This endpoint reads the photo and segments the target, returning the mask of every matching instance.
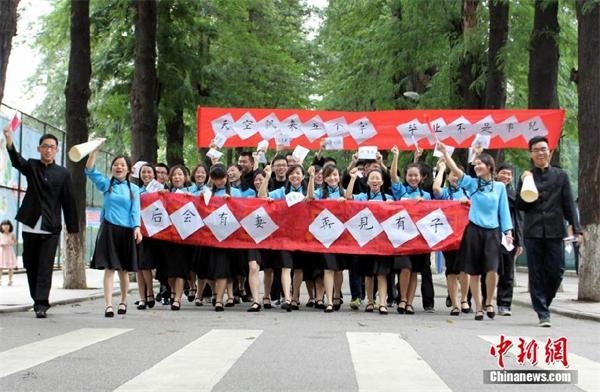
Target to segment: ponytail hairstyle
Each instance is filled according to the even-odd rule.
[[[226,179],[225,191],[229,196],[231,193],[231,187],[228,179],[227,172],[227,168],[223,164],[219,163],[214,165],[210,169],[209,176],[212,181],[212,185],[211,190],[214,194],[217,190],[214,184],[214,180]]]
[[[127,172],[125,178],[129,191],[130,195],[130,200],[133,200],[134,196],[133,197],[133,192],[131,188],[131,184],[129,180],[129,174],[130,176],[132,166],[130,158],[124,155],[118,155],[112,160],[111,165],[111,169],[112,171],[112,167],[118,159],[124,159],[127,167]],[[114,184],[118,181],[113,175],[110,180],[109,187],[107,192],[110,193],[112,192],[112,188]]]
[[[329,163],[323,167],[323,183],[321,184],[322,194],[322,199],[327,199],[329,196],[329,186],[325,180],[328,177],[336,171],[337,171],[339,175],[339,170],[335,164]],[[338,183],[339,190],[340,196],[344,197],[344,191],[342,187],[341,188],[341,183]]]

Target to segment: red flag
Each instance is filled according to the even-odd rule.
[[[15,114],[12,120],[11,119],[10,128],[12,132],[13,130],[13,132],[17,129],[21,122],[21,121],[18,117],[16,112]]]

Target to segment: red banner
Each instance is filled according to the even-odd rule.
[[[423,201],[405,200],[392,203],[326,200],[303,202],[288,207],[285,200],[269,201],[258,199],[249,199],[213,197],[207,206],[203,197],[173,193],[162,194],[150,193],[142,195],[142,231],[147,238],[149,229],[157,222],[170,225],[153,234],[151,238],[193,245],[227,248],[249,249],[253,248],[295,250],[319,252],[355,254],[377,254],[381,255],[426,253],[432,250],[448,250],[457,249],[468,221],[468,206],[454,201]],[[229,236],[219,241],[209,223],[218,213],[225,209],[230,215],[219,214],[222,223],[251,222],[252,230],[260,223],[268,227],[269,218],[278,228],[257,243],[256,233],[251,236],[246,226],[237,227]],[[316,236],[330,229],[335,230],[336,226],[344,231],[327,247]],[[412,229],[417,230],[414,237],[394,248],[390,235],[407,233]],[[180,233],[184,233],[192,218],[201,218],[204,225],[198,229],[189,230],[184,240]],[[350,231],[356,232],[360,228],[377,234],[370,238],[357,239]],[[381,231],[376,231],[387,222],[394,226]],[[345,226],[353,219],[355,225]],[[368,240],[360,246],[358,241]]]
[[[421,148],[432,149],[437,139],[451,146],[469,148],[477,134],[492,136],[489,149],[506,148],[527,148],[527,142],[534,136],[543,135],[548,138],[550,148],[555,148],[560,137],[565,111],[561,109],[533,110],[407,110],[360,112],[320,111],[289,109],[259,109],[199,107],[197,111],[197,142],[199,147],[208,147],[215,137],[226,147],[256,147],[261,140],[269,140],[271,148],[277,144],[294,148],[297,144],[317,151],[323,138],[331,142],[333,149],[356,150],[359,145],[375,145],[381,150],[389,149],[395,145],[401,150],[413,150],[416,142]],[[343,146],[339,143],[339,138],[343,138]]]

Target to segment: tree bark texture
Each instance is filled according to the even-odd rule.
[[[167,143],[166,153],[167,163],[169,167],[171,167],[176,164],[184,164],[183,150],[184,138],[184,132],[185,130],[183,116],[183,108],[177,108],[171,118],[167,121],[165,127]]]
[[[458,68],[459,81],[458,82],[458,90],[463,99],[463,107],[470,109],[482,109],[484,104],[484,99],[479,92],[472,88],[472,85],[478,77],[483,71],[482,56],[469,42],[477,23],[477,8],[479,4],[479,0],[462,0],[462,15],[463,37],[465,49]]]
[[[157,87],[156,50],[157,10],[156,1],[136,0],[135,5],[136,14],[135,21],[135,55],[134,76],[130,98],[132,117],[132,161],[143,160],[155,162],[157,157]]]
[[[600,301],[600,165],[598,157],[600,153],[600,4],[581,0],[577,0],[578,29],[578,99],[579,156],[579,196],[582,201],[579,205],[581,223],[584,233],[584,243],[581,250],[580,273],[578,296],[580,300]],[[591,6],[590,10],[585,5]]]
[[[66,114],[67,148],[88,140],[88,122],[89,113],[87,107],[90,96],[91,60],[90,53],[90,35],[89,0],[71,0],[70,25],[70,52],[68,74],[65,90],[66,105]],[[85,253],[86,203],[86,178],[84,172],[84,164],[85,160],[75,163],[69,160],[67,166],[71,173],[78,212],[80,232],[76,235],[67,236],[67,247],[66,258],[63,270],[64,280],[63,288],[72,289],[86,289],[85,263],[84,258]]]
[[[12,47],[12,38],[16,35],[17,27],[17,9],[19,0],[2,0],[0,3],[0,104],[3,100],[7,68]]]

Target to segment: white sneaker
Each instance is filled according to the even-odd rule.
[[[551,324],[550,319],[540,319],[539,324],[540,327],[547,327],[545,328],[551,327]]]
[[[512,313],[509,307],[501,306],[499,306],[498,309],[498,314],[504,316],[511,316],[512,314]]]

